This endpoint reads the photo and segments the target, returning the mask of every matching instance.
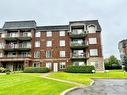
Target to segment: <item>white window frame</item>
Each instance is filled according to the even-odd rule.
[[[64,51],[60,51],[60,57],[66,57],[66,52]]]
[[[47,37],[52,37],[52,31],[47,31],[46,34]]]
[[[97,44],[97,39],[95,38],[89,38],[89,44]]]
[[[65,31],[60,31],[59,34],[59,36],[65,36]]]
[[[35,41],[35,47],[40,47],[40,41]]]
[[[36,32],[35,35],[35,37],[40,37],[41,36],[41,32]]]
[[[90,56],[98,56],[98,49],[90,49]]]
[[[66,68],[66,62],[60,62],[59,64],[59,68],[62,69]]]
[[[3,52],[0,52],[0,57],[3,57]]]
[[[46,43],[46,47],[52,47],[52,41],[51,40],[47,40]]]
[[[6,34],[5,36],[5,33],[2,33],[1,36],[1,38],[5,38]]]
[[[46,51],[46,58],[51,58],[52,57],[52,51],[49,50],[49,51]],[[51,55],[51,56],[48,56],[48,54],[50,51]]]
[[[61,45],[59,46],[65,46],[65,40],[60,40],[59,44]]]
[[[52,69],[52,63],[51,62],[47,62],[46,65],[47,68]]]
[[[40,51],[35,51],[34,54],[34,58],[40,58]],[[37,56],[37,54],[38,54],[38,55]]]

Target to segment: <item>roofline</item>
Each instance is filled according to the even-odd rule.
[[[36,23],[36,21],[34,20],[14,20],[12,21],[5,21],[5,23],[18,22],[27,22],[32,21]]]
[[[70,23],[73,22],[88,22],[97,21],[98,23],[98,20],[78,20],[74,21],[69,21]]]

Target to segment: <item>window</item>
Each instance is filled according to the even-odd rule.
[[[65,40],[60,40],[60,46],[65,46]]]
[[[60,69],[64,69],[66,65],[66,63],[64,62],[60,62],[60,66],[59,64],[60,68]]]
[[[4,43],[0,43],[0,49],[3,49],[4,47]]]
[[[74,61],[73,64],[75,66],[82,66],[86,64],[82,61]]]
[[[35,41],[35,47],[40,47],[40,41]]]
[[[52,47],[52,41],[47,41],[46,44],[47,47]]]
[[[65,36],[65,31],[61,31],[59,32],[60,36]]]
[[[41,35],[41,33],[40,32],[36,32],[35,35],[35,37],[40,37]]]
[[[94,25],[90,25],[89,27],[88,25],[88,29],[89,33],[96,33],[96,27]]]
[[[35,51],[34,54],[34,58],[40,58],[40,51]]]
[[[93,61],[95,62],[90,62],[90,66],[91,65],[95,66],[96,69],[98,66],[98,61]]]
[[[1,38],[5,38],[5,33],[2,33],[1,36]]]
[[[12,37],[18,37],[19,36],[17,32],[12,32],[12,34],[11,32],[9,36]]]
[[[74,29],[72,30],[73,34],[83,34],[83,29]]]
[[[60,57],[65,57],[65,51],[60,51]]]
[[[31,57],[31,53],[29,52],[21,52],[20,56],[23,57]]]
[[[52,63],[48,62],[47,64],[46,62],[46,67],[50,69],[52,68]]]
[[[51,31],[47,31],[49,32],[45,32],[47,33],[47,37],[51,37],[52,36],[52,32]]]
[[[46,51],[46,58],[51,58],[52,56],[52,51]]]
[[[90,56],[98,56],[98,50],[96,49],[90,49]]]
[[[89,44],[97,44],[97,42],[96,38],[89,38]]]
[[[23,37],[31,37],[31,32],[23,32]]]
[[[72,57],[84,57],[84,51],[82,50],[73,50]]]
[[[34,64],[33,62],[33,67],[40,67],[40,63],[39,62],[35,62]]]
[[[1,51],[0,53],[0,57],[3,57],[3,53]]]

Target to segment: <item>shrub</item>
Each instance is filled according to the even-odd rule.
[[[127,66],[126,66],[122,68],[124,69],[123,70],[127,72]]]
[[[108,70],[121,69],[122,69],[122,66],[118,64],[113,64],[111,65],[105,64],[105,69]]]
[[[1,67],[0,68],[0,73],[3,73],[5,70],[5,68]]]
[[[50,71],[48,68],[44,67],[26,67],[23,72],[28,73],[45,73]]]
[[[95,67],[93,66],[69,66],[63,71],[71,73],[92,73],[92,70],[95,70]]]
[[[2,67],[0,67],[0,73],[12,72],[10,70]]]

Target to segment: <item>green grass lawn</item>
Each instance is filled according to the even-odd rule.
[[[51,77],[61,79],[73,81],[85,84],[85,85],[89,85],[91,82],[91,78],[127,78],[127,71],[125,74],[123,71],[119,70],[112,70],[108,72],[97,72],[93,74],[79,73],[69,73],[61,72],[53,73],[48,77]]]
[[[41,74],[29,74],[19,73],[15,73],[17,74],[5,75],[0,75],[0,95],[58,95],[65,90],[74,86],[75,86],[75,85],[59,82],[51,80],[46,79],[39,77]]]

